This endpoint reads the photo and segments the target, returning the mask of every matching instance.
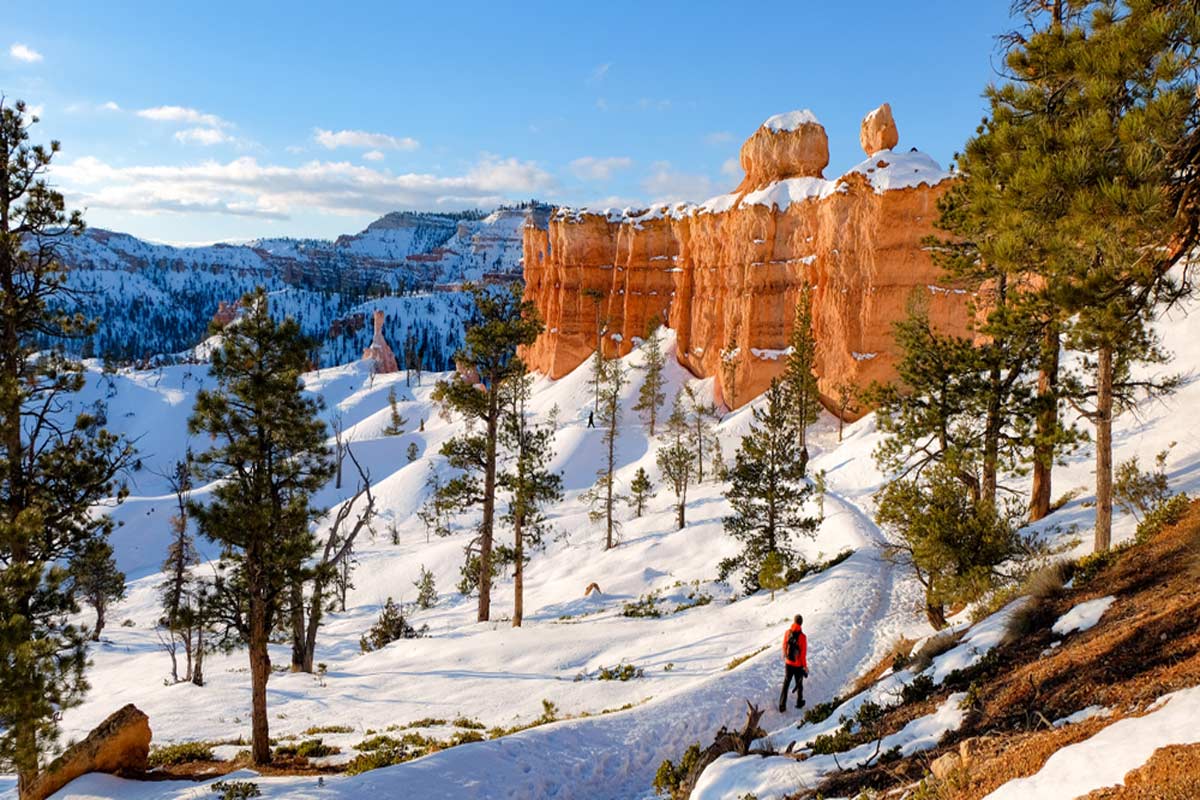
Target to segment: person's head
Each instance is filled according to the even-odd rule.
[[[797,614],[794,618],[794,624],[797,626],[802,626],[803,622],[803,618],[801,614]]]

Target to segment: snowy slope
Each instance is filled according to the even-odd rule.
[[[528,213],[545,214],[545,207],[535,204],[500,208],[487,215],[395,212],[378,219],[361,232],[334,240],[262,239],[243,244],[218,244],[200,247],[173,247],[98,228],[58,242],[58,257],[69,268],[68,285],[77,292],[73,302],[86,316],[100,321],[95,337],[67,343],[76,352],[129,360],[186,350],[203,340],[208,323],[221,301],[232,302],[259,284],[273,291],[288,289],[294,303],[282,310],[303,316],[307,332],[325,344],[325,363],[343,363],[358,354],[371,336],[343,345],[330,341],[333,323],[359,312],[365,299],[382,294],[406,295],[484,278],[520,279],[523,223]],[[426,359],[426,367],[447,368],[449,355],[461,337],[460,314],[445,311],[462,305],[439,301],[437,316],[451,327],[432,327],[432,318],[395,327],[420,328],[415,335],[437,338],[446,357]]]
[[[257,778],[267,797],[327,798],[363,796],[645,798],[657,764],[741,718],[746,699],[769,708],[762,725],[782,742],[794,728],[794,712],[777,714],[778,643],[791,615],[804,612],[810,645],[809,703],[832,697],[885,652],[899,633],[918,638],[930,632],[920,613],[919,586],[880,557],[881,534],[871,521],[871,494],[882,480],[869,455],[880,440],[870,416],[849,427],[841,445],[828,417],[817,424],[812,469],[826,469],[830,489],[818,538],[803,545],[810,559],[854,547],[854,557],[779,594],[773,604],[764,593],[734,600],[731,588],[713,582],[717,561],[737,550],[720,525],[727,508],[720,484],[709,481],[690,493],[687,528],[674,531],[669,491],[660,489],[644,519],[625,519],[620,547],[604,553],[601,528],[589,522],[579,497],[601,464],[601,432],[585,427],[591,396],[585,367],[558,381],[537,380],[531,407],[541,417],[559,411],[554,466],[563,471],[568,497],[549,514],[556,532],[527,568],[526,627],[514,631],[503,618],[512,604],[511,579],[503,577],[494,592],[493,623],[475,623],[475,601],[455,592],[468,518],[450,538],[429,540],[415,512],[421,506],[429,467],[446,470],[436,449],[461,426],[438,417],[429,399],[435,375],[410,388],[403,374],[372,379],[363,364],[354,363],[308,375],[308,389],[324,398],[328,417],[341,414],[380,498],[383,519],[398,529],[398,545],[382,533],[356,553],[357,564],[347,612],[330,615],[319,637],[317,660],[329,666],[324,686],[311,675],[276,674],[269,684],[272,735],[296,734],[315,724],[349,723],[356,732],[328,738],[347,750],[367,732],[427,717],[468,715],[489,726],[527,722],[540,715],[543,698],[576,717],[498,739],[452,748],[412,762],[354,777],[328,777],[319,789],[312,778]],[[110,612],[111,626],[91,653],[93,691],[63,722],[67,737],[79,737],[121,704],[132,701],[149,714],[157,743],[248,735],[249,692],[244,651],[209,658],[207,687],[162,684],[169,664],[154,635],[156,564],[163,559],[170,499],[155,472],[172,463],[189,443],[183,428],[195,391],[209,381],[202,366],[169,366],[160,370],[92,376],[82,402],[107,401],[109,425],[141,438],[144,468],[133,476],[131,499],[113,513],[123,524],[113,535],[118,558],[132,581],[129,597]],[[1139,453],[1144,463],[1173,440],[1168,469],[1174,489],[1200,490],[1200,432],[1178,423],[1179,415],[1200,403],[1200,383],[1191,378],[1176,396],[1118,420],[1117,461]],[[414,616],[432,635],[363,655],[356,644],[388,596],[410,601],[422,565],[435,573],[439,605]],[[759,793],[760,800],[781,796],[798,776],[770,760],[723,759],[706,785]],[[1082,451],[1056,472],[1056,493],[1083,486],[1083,493],[1041,526],[1050,537],[1088,536],[1091,454]],[[197,783],[133,783],[106,776],[87,776],[58,797],[203,797]],[[621,487],[643,465],[659,485],[654,442],[630,411],[625,414],[618,449]],[[651,590],[663,590],[669,609],[697,588],[714,596],[712,604],[649,620],[623,617],[621,605]],[[1200,358],[1200,322],[1180,308],[1158,326],[1185,371]],[[384,438],[388,390],[395,387],[411,429],[423,418],[425,431]],[[719,433],[727,461],[750,422],[744,408],[721,422]],[[625,662],[641,667],[645,676],[626,682],[596,680],[597,669]],[[950,710],[907,733],[903,743],[927,741],[952,720]],[[669,395],[688,382],[711,394],[711,381],[695,381],[671,361]],[[985,626],[971,634],[972,652],[950,652],[943,658],[970,659],[990,640]],[[319,500],[330,507],[353,491],[349,484],[340,492],[327,488]],[[1117,513],[1116,539],[1132,535],[1133,521]],[[631,407],[641,380],[632,372],[625,407]],[[582,591],[595,580],[603,594],[585,599]],[[730,671],[729,661],[766,649]],[[274,648],[273,661],[286,664],[286,648]],[[404,454],[416,442],[419,458],[409,464]],[[625,361],[635,367],[643,356],[636,350]]]

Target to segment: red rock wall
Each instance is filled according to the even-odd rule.
[[[941,329],[965,334],[968,322],[967,293],[940,286],[941,274],[920,242],[934,231],[937,199],[949,185],[945,175],[933,168],[930,183],[911,178],[929,159],[884,150],[835,182],[791,183],[813,197],[767,206],[743,183],[736,198],[700,206],[660,206],[637,212],[594,212],[559,209],[545,229],[529,224],[524,237],[526,292],[542,312],[547,329],[526,355],[532,367],[555,378],[569,373],[595,350],[597,311],[606,327],[602,345],[608,354],[626,354],[656,315],[676,331],[678,360],[698,376],[717,376],[718,391],[727,405],[740,406],[757,396],[782,372],[799,292],[806,283],[813,288],[818,383],[827,400],[836,396],[835,387],[844,380],[858,387],[894,378],[897,355],[892,334],[894,323],[904,318],[913,293],[926,297],[931,318]],[[796,151],[762,139],[773,135],[764,126],[746,144],[754,150],[755,187],[769,191],[779,183],[765,180],[762,153]],[[733,351],[732,372],[721,369],[723,354]],[[809,129],[804,145],[815,139]],[[794,165],[783,172],[795,176]]]

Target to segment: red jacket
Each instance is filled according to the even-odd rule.
[[[806,636],[803,632],[800,625],[793,623],[785,635],[783,641],[783,656],[786,664],[792,666],[797,666],[807,668],[807,640]],[[788,646],[788,638],[792,631],[798,632],[799,656],[798,660],[789,660],[787,652]]]

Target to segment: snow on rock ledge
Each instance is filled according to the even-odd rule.
[[[1052,632],[1063,636],[1076,631],[1081,632],[1086,631],[1096,626],[1103,615],[1116,599],[1112,596],[1107,596],[1078,604],[1056,621],[1052,627]]]

